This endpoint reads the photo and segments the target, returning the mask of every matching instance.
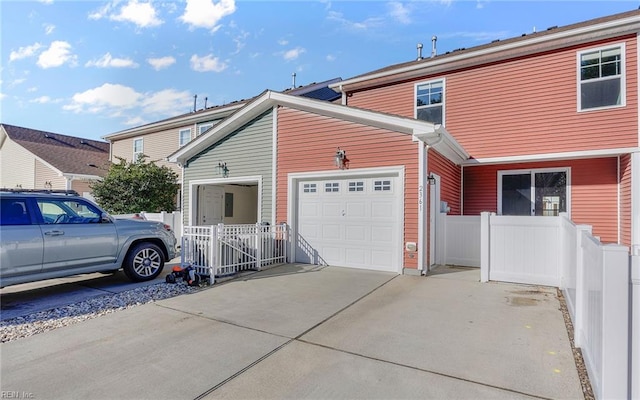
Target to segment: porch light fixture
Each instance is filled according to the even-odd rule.
[[[229,170],[227,166],[226,167],[226,162],[219,162],[217,167],[219,170],[223,178],[227,178],[229,174]]]
[[[348,160],[346,156],[346,151],[339,148],[338,148],[335,154],[335,165],[340,169],[345,169]]]
[[[428,184],[431,185],[435,185],[436,183],[436,178],[432,175],[434,174],[430,174],[427,176]]]

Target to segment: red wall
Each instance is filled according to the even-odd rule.
[[[589,159],[535,163],[524,163],[475,167],[465,167],[463,171],[463,187],[464,215],[476,215],[484,211],[497,212],[497,184],[498,170],[508,170],[570,167],[571,197],[571,219],[578,224],[593,225],[593,234],[600,237],[603,242],[618,242],[618,179],[617,175],[618,161],[617,157]]]
[[[350,169],[405,165],[404,222],[404,241],[418,241],[418,146],[409,135],[338,120],[288,108],[279,108],[278,114],[276,208],[276,221],[287,221],[288,173],[330,170],[336,170],[334,163],[334,155],[338,147],[346,151]],[[404,254],[404,267],[417,268],[417,260]]]
[[[415,102],[414,94],[416,82],[445,77],[446,128],[473,158],[481,158],[577,151],[638,146],[637,37],[633,35],[599,42],[581,47],[573,47],[468,69],[454,71],[443,76],[426,76],[411,81],[352,93],[348,100],[349,105],[368,109],[397,114],[413,118]],[[626,43],[626,107],[613,109],[577,113],[577,51],[618,43]]]

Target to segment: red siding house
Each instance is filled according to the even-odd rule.
[[[434,151],[429,151],[427,171],[441,177],[440,197],[449,204],[451,214],[474,215],[487,211],[503,215],[554,215],[565,211],[575,223],[593,225],[593,233],[603,241],[628,245],[640,243],[640,160],[638,110],[638,33],[640,26],[640,10],[624,13],[467,49],[463,49],[378,70],[331,86],[343,93],[343,104],[425,120],[443,126],[471,156],[459,166],[446,165]]]
[[[205,185],[258,182],[257,215],[270,215],[269,223],[289,223],[293,234],[291,261],[376,269],[404,273],[423,273],[436,261],[438,224],[442,215],[475,215],[488,211],[503,215],[551,216],[566,213],[575,223],[592,225],[593,231],[602,241],[640,246],[640,157],[638,111],[638,33],[640,29],[640,10],[598,19],[411,61],[331,84],[331,88],[341,94],[342,105],[266,91],[192,143],[170,156],[169,160],[182,164],[191,189],[186,195],[196,221],[200,191]],[[222,161],[238,175],[219,177],[202,176]],[[260,146],[253,145],[259,133],[263,139]]]

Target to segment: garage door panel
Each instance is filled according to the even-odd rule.
[[[358,242],[362,242],[367,241],[367,235],[368,227],[363,225],[346,225],[345,228],[345,235],[344,239],[349,243],[345,243],[345,246],[354,241]]]
[[[322,227],[322,235],[321,239],[326,240],[332,240],[341,239],[341,226],[337,224],[323,224]]]
[[[313,217],[317,217],[319,216],[318,211],[318,205],[319,204],[315,203],[306,202],[301,204],[299,209],[300,217],[302,218]]]
[[[298,230],[303,240],[300,245],[309,247],[296,250],[296,261],[315,259],[330,265],[398,272],[401,258],[402,192],[398,177],[383,177],[314,179],[313,185],[307,182],[298,182]],[[310,193],[315,187],[317,192]]]

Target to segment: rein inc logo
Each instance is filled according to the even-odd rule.
[[[30,392],[20,391],[0,391],[0,399],[34,399],[36,398],[34,394]]]

